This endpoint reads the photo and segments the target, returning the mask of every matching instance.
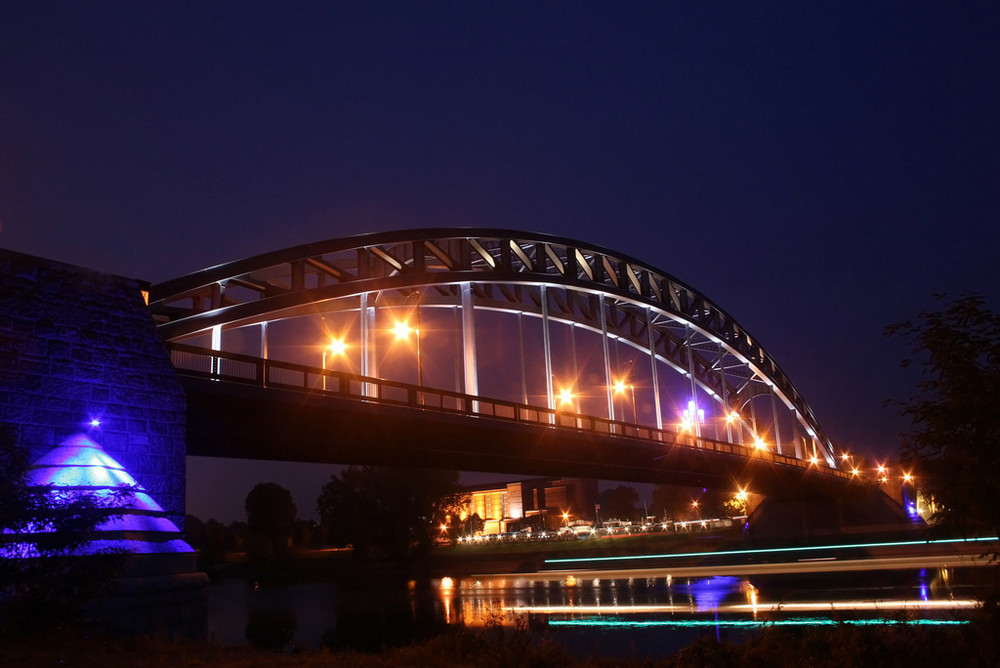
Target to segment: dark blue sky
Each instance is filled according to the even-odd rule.
[[[915,378],[897,369],[905,347],[882,336],[883,327],[934,305],[933,293],[984,293],[995,309],[1000,299],[1000,47],[1000,3],[377,3],[130,3],[7,2],[0,6],[0,243],[3,247],[153,281],[293,244],[365,232],[424,226],[505,227],[574,237],[635,256],[693,285],[732,314],[769,349],[805,396],[837,446],[883,452],[893,450],[902,423],[880,402],[909,395]]]

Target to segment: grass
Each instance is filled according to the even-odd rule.
[[[908,667],[924,665],[1000,666],[1000,641],[997,611],[984,609],[968,626],[929,629],[897,622],[861,627],[844,624],[833,627],[788,630],[770,627],[758,637],[743,644],[719,643],[709,634],[670,657],[653,661],[643,657],[612,659],[597,657],[577,660],[552,639],[535,637],[525,629],[490,625],[478,630],[460,629],[411,646],[372,653],[313,651],[278,652],[242,647],[227,647],[201,642],[182,642],[163,638],[113,639],[69,633],[51,637],[25,639],[0,645],[0,662],[12,666],[111,666],[154,668],[162,666],[226,666],[236,668],[263,666],[338,666],[347,668],[446,667],[508,668],[554,666],[602,668],[611,666],[681,668],[708,666],[814,666],[819,668],[875,665]]]

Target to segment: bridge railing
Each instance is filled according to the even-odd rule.
[[[325,369],[175,343],[167,343],[173,367],[184,375],[258,386],[324,393],[362,401],[372,401],[446,413],[451,413],[579,431],[753,458],[800,468],[816,468],[825,474],[848,478],[848,473],[777,453],[683,433],[593,416],[439,389],[434,389],[386,379],[362,376],[341,371]]]

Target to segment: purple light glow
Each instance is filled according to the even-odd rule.
[[[112,501],[110,507],[120,516],[108,518],[96,528],[96,538],[80,548],[78,554],[91,554],[107,548],[115,548],[138,554],[167,553],[190,553],[194,550],[183,540],[177,527],[166,515],[164,511],[123,467],[94,441],[84,434],[77,434],[51,449],[32,465],[28,473],[28,484],[34,487],[49,486],[48,496],[55,506],[85,496],[104,502]],[[10,542],[0,550],[0,557],[30,557],[39,555],[33,541]],[[50,526],[29,527],[26,535],[51,531]]]

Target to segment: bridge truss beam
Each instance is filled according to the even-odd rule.
[[[494,229],[425,229],[374,234],[298,246],[222,265],[153,286],[150,305],[167,341],[188,341],[208,333],[261,324],[261,350],[267,350],[267,323],[318,314],[357,311],[360,318],[359,335],[365,350],[362,375],[378,376],[374,344],[375,320],[378,309],[412,310],[419,320],[421,309],[454,309],[461,314],[463,392],[478,394],[479,381],[474,329],[478,311],[510,314],[540,318],[547,342],[545,355],[548,408],[554,408],[556,400],[551,368],[553,351],[547,335],[552,322],[568,326],[575,368],[577,330],[603,336],[605,376],[617,376],[607,341],[613,341],[648,357],[657,428],[664,427],[658,367],[664,365],[690,380],[691,410],[698,410],[696,398],[699,391],[719,405],[722,415],[739,414],[738,426],[727,422],[725,430],[735,442],[758,438],[758,397],[770,396],[771,434],[777,452],[793,451],[797,457],[821,457],[830,468],[837,468],[833,446],[800,393],[765,349],[728,314],[691,287],[668,274],[628,256],[571,239]],[[779,404],[791,418],[783,443]],[[614,398],[608,388],[608,418],[614,414]],[[633,373],[637,357],[631,356],[629,371]],[[701,429],[696,415],[692,428]]]

